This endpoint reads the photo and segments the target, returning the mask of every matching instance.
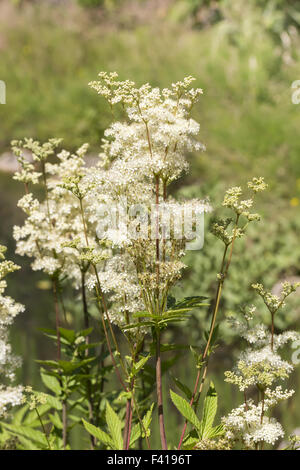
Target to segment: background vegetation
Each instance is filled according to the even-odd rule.
[[[257,175],[265,176],[270,188],[259,205],[264,220],[253,229],[246,246],[240,242],[231,270],[230,279],[225,290],[221,314],[223,319],[242,304],[255,301],[249,288],[251,282],[263,280],[266,286],[276,288],[279,281],[300,276],[300,138],[300,107],[291,102],[291,83],[300,78],[300,9],[297,2],[285,0],[223,0],[219,1],[199,0],[122,0],[16,1],[2,0],[0,4],[0,78],[7,84],[7,105],[0,105],[0,155],[9,152],[11,139],[29,136],[42,140],[53,136],[64,137],[64,146],[74,149],[86,141],[91,143],[91,156],[96,156],[103,131],[110,121],[110,111],[86,84],[101,70],[117,70],[122,78],[130,78],[138,83],[149,82],[163,87],[187,75],[194,75],[205,94],[194,111],[202,126],[201,137],[208,149],[203,155],[190,155],[191,171],[173,190],[185,195],[209,195],[215,208],[221,201],[224,189],[232,184],[238,185]],[[24,269],[11,277],[11,294],[26,306],[26,312],[17,320],[13,335],[16,351],[23,356],[24,364],[20,374],[20,382],[40,387],[38,370],[34,358],[46,359],[53,353],[37,328],[53,326],[53,308],[48,285],[38,273],[33,274],[27,261],[13,255],[14,243],[11,237],[12,226],[20,221],[21,213],[15,206],[22,190],[6,170],[10,168],[0,156],[0,243],[9,245],[11,255]],[[203,251],[187,255],[186,263],[189,267],[179,288],[186,295],[212,295],[220,257],[220,248],[207,231]],[[231,366],[237,346],[233,332],[222,322],[223,342],[215,357],[212,370],[220,397],[221,415],[237,404],[231,385],[224,385],[222,372]],[[277,330],[288,326],[299,330],[299,297],[295,296],[276,323]],[[196,314],[183,332],[191,345],[199,343],[208,316],[207,312]],[[300,424],[300,409],[281,409],[283,423],[290,431]],[[177,375],[192,383],[194,367],[192,359],[187,354],[188,367],[177,368]],[[76,322],[76,305],[67,305],[69,323]],[[298,393],[292,403],[299,403],[300,372],[292,377]],[[176,430],[176,416],[168,411],[168,418]],[[172,335],[182,337],[182,330],[174,329]]]

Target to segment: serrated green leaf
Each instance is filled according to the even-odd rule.
[[[188,308],[196,308],[203,305],[203,301],[208,299],[207,297],[203,296],[189,296],[191,297],[186,297],[181,301],[177,302],[173,308],[173,309]]]
[[[184,450],[190,450],[194,449],[195,445],[199,442],[199,437],[196,430],[192,430],[186,437],[183,442],[183,444],[182,446]]]
[[[201,425],[201,424],[195,413],[193,409],[187,401],[182,397],[171,390],[170,391],[171,399],[174,404],[179,411],[185,418],[187,420],[197,429],[199,429]]]
[[[110,436],[99,428],[89,423],[83,419],[82,420],[84,426],[88,433],[92,435],[102,443],[112,449],[114,448],[114,444]]]
[[[146,356],[141,358],[136,364],[133,364],[131,375],[134,376],[142,369],[150,358],[150,354]]]
[[[144,434],[144,429],[141,429],[141,424],[138,422],[132,429],[130,441],[130,447],[133,446],[136,441]],[[153,403],[148,411],[147,411],[142,420],[143,424],[144,427],[148,437],[149,437],[150,433],[149,429],[151,424],[154,405],[154,403]]]
[[[27,426],[15,426],[4,423],[2,424],[12,435],[22,436],[38,445],[40,448],[44,449],[48,448],[48,445],[47,440],[44,434],[40,431]]]
[[[218,400],[216,391],[213,382],[211,382],[204,401],[203,410],[203,416],[201,428],[201,435],[202,439],[208,438],[211,431],[217,410],[217,404]]]
[[[223,435],[225,431],[224,428],[225,427],[221,424],[214,427],[210,430],[208,438],[210,439]]]
[[[106,408],[106,420],[109,431],[115,446],[116,451],[117,450],[122,450],[123,448],[122,429],[122,423],[120,419],[107,401]]]
[[[154,407],[154,403],[153,402],[150,408],[146,413],[142,420],[143,422],[144,427],[146,431],[148,431],[150,427],[152,420],[152,415]]]
[[[133,426],[130,438],[130,447],[132,447],[137,440],[141,437],[141,427],[140,423],[138,423]]]

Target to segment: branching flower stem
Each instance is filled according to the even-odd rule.
[[[48,437],[45,427],[39,412],[37,407],[34,408],[36,412],[40,423],[44,434],[47,441],[47,443],[50,451],[51,450],[52,450]]]
[[[96,280],[96,285],[95,287],[97,300],[100,311],[102,311],[101,320],[109,352],[115,372],[120,383],[122,387],[125,392],[130,392],[123,379],[120,372],[117,364],[114,357],[108,332],[105,321],[104,314],[107,320],[112,338],[120,361],[120,364],[126,376],[127,376],[127,371],[121,355],[115,335],[111,324],[105,299],[104,294],[103,294],[97,268],[93,263],[92,266],[94,270]],[[145,434],[145,436],[148,448],[150,449],[150,445],[149,440],[147,436],[147,432],[142,421],[134,395],[134,390],[131,391],[132,396],[132,400],[142,429]],[[79,198],[80,204],[80,209],[83,225],[85,238],[87,247],[89,247],[89,243],[87,234],[87,230],[82,199],[83,198]],[[129,447],[130,439],[130,432],[128,432],[127,439],[127,444]],[[133,414],[129,409],[129,417]]]
[[[200,380],[201,375],[202,367],[199,367],[192,396],[190,402],[190,406],[193,406],[194,402],[197,406],[206,379],[208,367],[209,351],[212,339],[220,303],[223,286],[228,273],[232,258],[234,245],[236,238],[237,231],[239,219],[239,215],[237,215],[236,218],[233,236],[230,250],[227,262],[226,263],[226,258],[229,246],[228,244],[225,244],[224,252],[222,260],[219,278],[216,295],[215,301],[215,305],[212,317],[211,324],[207,341],[202,357],[202,362],[204,362],[204,368],[201,381]],[[178,446],[178,451],[181,448],[185,434],[187,426],[187,421],[186,421],[182,432]],[[199,386],[198,396],[197,394],[198,386]]]
[[[60,329],[59,314],[58,291],[58,281],[56,277],[53,277],[52,281],[53,293],[54,303],[55,307],[56,321],[57,343],[57,361],[61,361],[61,341],[59,327]],[[63,434],[63,446],[65,450],[67,445],[68,440],[67,423],[67,404],[65,398],[62,402],[62,412]],[[62,382],[60,379],[60,384],[62,387]]]

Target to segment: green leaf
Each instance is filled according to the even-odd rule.
[[[58,413],[56,412],[53,414],[49,415],[49,418],[50,420],[57,429],[62,430],[63,428],[62,422],[60,418]]]
[[[170,295],[168,295],[167,300],[167,309],[172,309],[176,304],[176,298],[174,296]]]
[[[160,347],[161,352],[174,351],[188,349],[189,347],[188,345],[178,344],[161,344]],[[156,351],[156,346],[155,344],[151,344],[150,347],[150,351],[152,355],[155,355]]]
[[[51,368],[57,368],[58,366],[58,362],[54,360],[35,360],[35,362],[44,366],[47,366]]]
[[[121,329],[126,330],[141,327],[150,326],[154,326],[155,324],[154,322],[150,321],[146,322],[146,321],[144,322],[139,322],[131,324],[126,325]]]
[[[5,423],[1,423],[11,434],[19,436],[22,436],[32,441],[39,446],[39,448],[45,449],[48,448],[48,444],[45,436],[42,432],[26,426],[18,426],[10,425]]]
[[[56,332],[57,334],[56,330],[52,329],[44,328],[38,328],[38,331],[40,331],[48,335],[52,335],[56,337]]]
[[[23,425],[33,427],[39,427],[40,425],[39,419],[36,410],[34,409],[27,414],[23,420]],[[41,417],[47,413],[51,408],[52,407],[48,404],[41,404],[37,406],[38,411]]]
[[[149,359],[150,358],[150,354],[146,355],[148,356],[143,357],[135,364],[133,364],[131,375],[134,376],[142,369]]]
[[[66,375],[70,375],[71,374],[76,370],[94,361],[95,359],[93,356],[92,358],[86,359],[82,361],[76,362],[71,362],[62,360],[58,361],[58,363],[60,367]]]
[[[150,427],[152,420],[152,415],[154,407],[154,403],[153,402],[150,408],[145,415],[142,420],[144,425],[145,430],[148,431]]]
[[[199,437],[197,431],[193,430],[186,436],[186,437],[183,442],[183,446],[182,446],[184,450],[190,450],[194,449],[195,445],[199,442]]]
[[[212,335],[210,343],[210,350],[213,345],[214,345],[218,338],[219,332],[219,324],[217,324],[214,329]],[[206,341],[208,340],[209,336],[209,332],[205,331],[207,332],[204,332],[204,336]]]
[[[89,335],[93,332],[94,328],[92,327],[85,329],[80,331],[77,335],[77,337],[83,336],[84,337],[88,336]]]
[[[208,438],[211,431],[217,410],[217,404],[218,400],[216,391],[213,382],[211,382],[206,397],[204,401],[203,416],[201,428],[201,435],[202,439]]]
[[[62,405],[60,400],[52,395],[46,394],[45,393],[47,401],[48,405],[49,405],[53,408],[57,410],[61,410],[62,409]]]
[[[224,428],[225,427],[221,424],[214,427],[210,430],[208,438],[210,439],[223,435],[225,431]]]
[[[47,374],[45,370],[42,369],[41,372],[41,377],[43,382],[45,386],[57,395],[59,395],[61,391],[61,388],[59,382],[54,376],[50,375]]]
[[[13,414],[13,424],[17,425],[21,425],[22,422],[25,414],[28,410],[29,409],[29,405],[25,405],[22,407]]]
[[[119,417],[118,416],[111,407],[109,403],[107,401],[106,410],[106,420],[109,431],[115,446],[116,451],[117,450],[122,450],[123,446],[122,432],[121,431],[122,427],[122,423]]]
[[[208,304],[203,304],[203,301],[208,299],[207,297],[201,296],[192,296],[184,298],[182,301],[177,302],[173,308],[174,309],[189,308],[191,309],[199,307]]]
[[[173,376],[172,377],[172,378],[179,389],[185,394],[189,401],[192,397],[192,391],[184,384],[178,379]]]
[[[139,312],[132,314],[132,317],[135,318],[141,318],[146,317],[151,318],[152,316],[153,315],[149,313],[146,311],[143,311]]]
[[[187,420],[191,423],[198,429],[200,428],[201,424],[195,413],[193,409],[187,401],[179,395],[174,392],[170,390],[171,399],[174,404],[180,412],[185,418]]]
[[[40,445],[35,444],[31,441],[23,436],[19,434],[18,437],[18,441],[20,442],[21,446],[17,445],[18,450],[41,450],[41,449]]]
[[[140,427],[142,427],[140,422],[138,422],[132,429],[130,443],[130,448],[141,436],[144,437],[144,429]],[[151,424],[154,405],[154,403],[153,403],[150,408],[144,416],[142,420],[143,424],[148,437],[150,435],[150,431],[149,429]]]
[[[95,349],[96,347],[100,346],[101,343],[99,342],[95,342],[97,343],[92,343],[86,344],[84,343],[78,346],[77,350],[81,352],[83,351],[91,349]]]
[[[112,440],[110,436],[99,428],[89,423],[83,419],[82,420],[84,426],[88,433],[92,435],[102,443],[112,449],[114,448],[114,445]]]
[[[67,329],[60,327],[59,330],[61,337],[65,339],[68,343],[73,344],[76,338],[76,335],[74,330]]]
[[[132,429],[131,435],[130,438],[130,447],[132,447],[137,440],[141,437],[141,427],[140,423],[137,423]]]

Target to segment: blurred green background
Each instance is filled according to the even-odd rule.
[[[26,311],[15,323],[12,335],[15,349],[23,358],[24,364],[19,376],[20,381],[41,388],[35,358],[47,359],[53,353],[37,328],[53,326],[54,321],[51,295],[40,273],[31,273],[29,261],[14,255],[14,242],[11,235],[13,225],[21,222],[22,215],[15,205],[23,190],[11,177],[10,140],[26,136],[43,140],[52,137],[63,137],[65,148],[74,149],[86,141],[91,144],[91,154],[97,154],[101,137],[110,120],[110,113],[105,104],[87,85],[101,70],[118,71],[121,78],[163,87],[188,75],[194,75],[204,94],[195,109],[194,116],[201,124],[200,140],[208,147],[204,154],[190,156],[191,171],[172,189],[185,197],[210,195],[213,207],[219,206],[225,189],[231,185],[242,185],[253,176],[264,176],[269,184],[269,190],[259,201],[259,210],[263,215],[263,221],[252,228],[248,239],[237,246],[229,280],[222,300],[221,319],[238,310],[239,304],[256,303],[263,318],[264,312],[249,287],[253,281],[263,281],[268,288],[275,288],[281,280],[300,278],[300,137],[300,106],[292,103],[292,83],[300,77],[300,2],[284,0],[127,0],[72,0],[58,1],[2,0],[0,4],[0,77],[7,85],[7,104],[0,106],[0,243],[9,245],[9,255],[24,268],[10,278],[10,294],[26,305]],[[207,231],[204,249],[200,252],[188,254],[186,262],[189,266],[177,290],[178,295],[213,295],[222,247]],[[237,352],[242,345],[223,320],[221,326],[222,340],[212,363],[211,374],[220,395],[220,415],[241,403],[231,386],[223,383],[223,372],[231,367]],[[183,330],[175,329],[167,333],[183,342],[183,333],[188,344],[199,344],[210,312],[204,311],[196,314]],[[296,397],[277,411],[289,431],[300,425],[299,392],[300,370],[292,378],[293,385],[298,391]],[[276,329],[292,328],[299,329],[300,317],[299,296],[295,296],[277,320]],[[192,386],[195,371],[192,359],[188,355],[176,365],[176,375]],[[171,406],[168,413],[169,429],[178,437],[180,419]],[[76,306],[69,304],[70,318],[76,317]]]

